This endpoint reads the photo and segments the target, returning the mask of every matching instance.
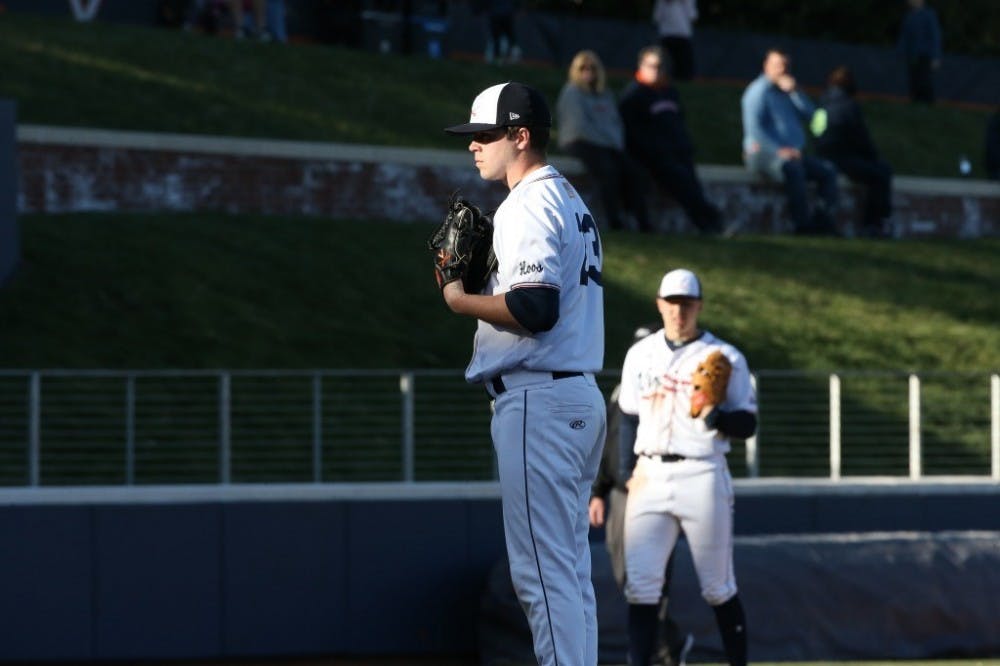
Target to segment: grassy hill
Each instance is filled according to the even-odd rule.
[[[459,368],[469,360],[473,322],[448,313],[434,285],[424,244],[430,226],[307,218],[89,214],[22,217],[24,267],[0,295],[0,367],[229,368],[375,367]],[[606,232],[605,245],[607,368],[619,367],[634,326],[656,319],[652,296],[665,269],[686,265],[703,275],[706,293],[705,326],[743,346],[753,368],[975,370],[1000,369],[999,241],[880,241],[749,236],[725,240],[686,236],[642,237],[626,232]]]
[[[0,367],[462,367],[467,360],[473,323],[449,315],[431,284],[423,244],[428,227],[303,218],[96,214],[23,217],[25,267],[0,293]],[[0,95],[17,98],[21,122],[97,127],[457,148],[440,127],[465,117],[471,97],[485,86],[508,77],[530,81],[554,97],[564,79],[561,68],[493,68],[480,64],[381,55],[320,45],[284,46],[227,40],[158,29],[74,22],[7,12],[0,14]],[[655,241],[612,232],[605,236],[608,322],[607,368],[619,365],[634,325],[655,318],[650,295],[665,269],[684,264],[704,274],[708,295],[705,324],[743,346],[755,368],[955,368],[973,370],[1000,367],[998,240],[877,242],[747,236],[730,240],[672,236]],[[951,173],[956,149],[975,154],[984,114],[952,107],[921,108],[889,101],[869,101],[873,130],[900,173]],[[735,163],[739,142],[738,85],[700,82],[684,86],[690,122],[705,162]]]
[[[286,46],[235,41],[168,30],[72,21],[7,12],[0,14],[0,60],[4,65],[0,96],[18,100],[20,121],[25,123],[430,147],[459,148],[461,144],[443,134],[441,128],[465,118],[473,96],[487,86],[503,80],[521,80],[539,87],[553,101],[565,79],[564,63],[556,67],[492,67],[476,62],[457,62],[379,54],[322,45]],[[929,108],[891,100],[867,100],[864,105],[877,143],[900,175],[956,176],[960,154],[973,161],[974,176],[982,177],[982,144],[987,118],[986,110],[941,106]],[[739,97],[746,82],[699,82],[680,85],[700,163],[737,164],[740,160]],[[625,81],[621,74],[609,82],[618,91]]]

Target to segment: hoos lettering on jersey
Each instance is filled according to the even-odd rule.
[[[520,261],[518,266],[520,276],[527,275],[534,273],[541,273],[543,269],[542,265],[537,263],[529,263],[525,261]]]

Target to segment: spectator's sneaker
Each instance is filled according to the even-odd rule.
[[[875,225],[867,226],[862,226],[858,233],[858,237],[876,239],[891,239],[895,237],[893,226],[889,220]]]
[[[673,659],[675,666],[686,666],[686,660],[694,644],[694,639],[693,634],[688,633],[685,638],[684,642],[680,649],[673,657]]]
[[[692,633],[686,634],[681,642],[671,646],[661,646],[658,651],[653,661],[656,666],[686,666],[686,660],[694,643],[694,638]]]
[[[721,235],[724,238],[731,238],[737,235],[743,228],[745,224],[745,219],[741,219],[737,218],[727,223],[722,230]]]

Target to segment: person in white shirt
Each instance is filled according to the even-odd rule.
[[[646,199],[647,193],[646,179],[639,166],[625,151],[625,131],[614,94],[606,87],[606,71],[598,55],[589,49],[577,53],[570,65],[568,79],[561,91],[556,104],[557,127],[560,148],[581,160],[599,193],[609,229],[626,229],[623,212],[632,213],[639,231],[652,232]]]
[[[653,10],[652,19],[657,28],[661,45],[668,54],[672,63],[671,75],[675,80],[688,81],[694,77],[695,68],[693,42],[693,25],[698,18],[697,0],[656,0]]]
[[[470,122],[445,129],[448,133],[471,137],[469,149],[482,179],[502,181],[510,191],[494,215],[493,248],[499,265],[481,294],[466,294],[461,279],[443,285],[443,299],[453,312],[479,319],[472,359],[466,370],[466,381],[483,384],[493,401],[491,431],[497,458],[507,550],[513,586],[529,620],[537,663],[547,666],[595,666],[597,662],[597,619],[590,560],[588,502],[601,457],[606,428],[606,405],[593,375],[603,367],[604,333],[602,270],[603,251],[597,225],[575,188],[545,159],[552,118],[542,94],[527,85],[511,82],[489,87],[473,100]]]
[[[628,490],[624,534],[626,598],[629,603],[628,624],[630,666],[648,666],[656,645],[659,608],[666,564],[682,529],[687,538],[703,596],[714,611],[729,665],[744,666],[748,660],[744,610],[738,596],[733,563],[733,487],[725,456],[730,448],[729,438],[749,438],[757,429],[757,401],[746,360],[738,348],[697,327],[702,305],[702,288],[697,275],[686,269],[676,269],[663,276],[656,301],[665,328],[634,344],[625,356],[618,401],[622,414],[619,424],[622,477],[633,470],[626,482]],[[733,366],[723,403],[703,406],[697,416],[691,417],[692,375],[698,365],[713,351],[720,351]]]

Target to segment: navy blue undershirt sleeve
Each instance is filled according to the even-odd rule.
[[[637,457],[634,451],[634,447],[639,421],[639,416],[625,413],[621,413],[619,425],[619,476],[620,482],[623,486],[631,477],[636,463]]]
[[[726,411],[716,408],[705,418],[706,425],[717,430],[727,437],[742,439],[750,438],[757,430],[757,418],[754,413],[743,410]]]
[[[559,315],[559,290],[544,287],[527,287],[511,290],[505,294],[505,302],[511,313],[521,326],[532,333],[538,333],[550,330],[557,322]]]

